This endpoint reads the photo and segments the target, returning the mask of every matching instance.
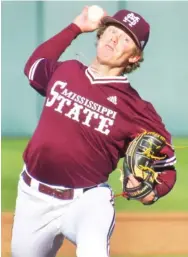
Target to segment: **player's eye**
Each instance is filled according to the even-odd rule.
[[[128,43],[130,42],[130,39],[127,37],[125,37],[124,40],[127,44]]]

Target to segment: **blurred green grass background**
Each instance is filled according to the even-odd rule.
[[[188,194],[186,194],[187,190],[188,180],[188,148],[177,148],[180,147],[184,147],[188,146],[188,138],[174,138],[173,140],[176,150],[177,162],[176,166],[177,172],[177,182],[173,190],[165,197],[159,200],[158,202],[151,206],[144,206],[140,203],[135,201],[128,201],[121,197],[116,198],[116,211],[148,211],[154,212],[159,211],[167,212],[174,211],[188,211]],[[28,138],[17,139],[7,138],[2,138],[1,146],[2,150],[1,152],[2,168],[2,211],[13,211],[15,206],[15,202],[17,191],[17,184],[19,177],[19,175],[23,165],[22,154],[24,149],[28,142]],[[121,193],[121,185],[119,180],[120,172],[116,170],[110,175],[109,182],[116,194]],[[120,167],[121,165],[121,160],[117,166]]]

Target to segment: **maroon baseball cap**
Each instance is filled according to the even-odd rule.
[[[130,35],[140,49],[143,50],[147,42],[148,42],[150,30],[150,26],[146,20],[141,16],[138,14],[134,12],[130,11],[124,9],[119,11],[113,16],[106,16],[101,20],[102,24],[117,24],[122,26],[125,30],[125,31],[129,32]]]

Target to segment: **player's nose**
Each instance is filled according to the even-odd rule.
[[[117,35],[112,35],[111,40],[112,41],[114,45],[116,45],[118,41],[118,39]]]

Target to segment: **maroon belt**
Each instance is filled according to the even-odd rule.
[[[50,196],[52,196],[59,199],[66,200],[72,200],[74,196],[74,189],[58,189],[52,188],[49,186],[47,186],[39,182],[38,191],[39,191]],[[22,176],[25,183],[29,186],[31,186],[31,182],[32,178],[28,175],[26,171],[23,171]],[[85,189],[84,192],[88,190],[89,189]]]

